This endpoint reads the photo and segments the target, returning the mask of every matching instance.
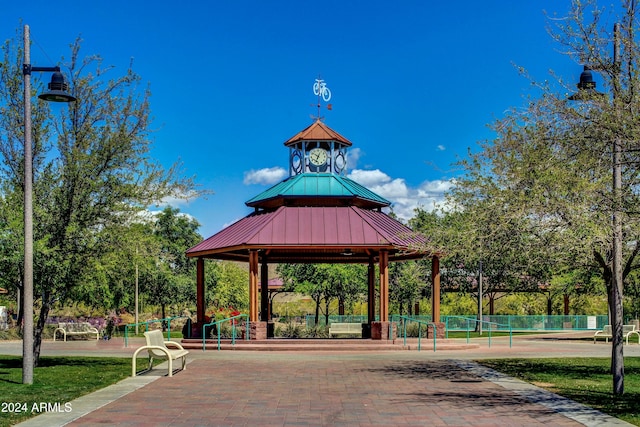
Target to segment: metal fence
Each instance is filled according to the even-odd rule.
[[[607,315],[487,315],[482,317],[483,322],[501,325],[495,330],[516,331],[556,331],[579,330],[597,330],[610,323]],[[478,318],[474,313],[470,315],[450,316],[441,316],[441,321],[447,325],[449,331],[466,330],[467,322],[462,318]],[[329,315],[329,323],[367,323],[367,316],[356,315]],[[409,317],[424,322],[432,322],[431,315],[422,315]],[[314,315],[306,315],[306,325],[310,327],[314,326]],[[391,315],[389,321],[399,322],[400,315]],[[325,316],[320,316],[319,325],[325,325]]]

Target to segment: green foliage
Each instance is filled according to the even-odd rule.
[[[466,294],[444,293],[441,298],[441,315],[467,315],[471,313],[477,313],[477,301],[470,295]]]
[[[275,329],[274,335],[283,337],[284,338],[300,338],[302,334],[302,327],[299,325],[292,322],[288,322],[284,327],[279,327]]]
[[[112,270],[131,269],[130,257],[118,254],[124,246],[134,247],[130,241],[122,238],[131,234],[122,231],[139,221],[141,211],[167,197],[189,198],[196,195],[192,179],[182,178],[177,164],[167,170],[150,157],[151,141],[149,135],[150,114],[149,91],[139,88],[141,78],[130,68],[121,76],[111,76],[111,68],[102,66],[102,59],[97,56],[80,59],[80,41],[71,44],[71,53],[63,68],[76,101],[58,108],[55,118],[46,102],[34,102],[32,123],[34,174],[34,292],[40,307],[35,337],[36,361],[39,353],[42,331],[50,309],[55,300],[65,301],[79,296],[97,306],[128,302],[118,284],[112,289]],[[0,172],[0,247],[4,282],[14,287],[20,287],[22,239],[23,145],[22,103],[14,101],[22,98],[20,81],[22,76],[21,53],[18,40],[10,40],[2,47],[3,59],[0,63],[0,151],[2,155]],[[41,86],[38,77],[34,76],[34,88]]]
[[[228,261],[215,261],[207,263],[207,275],[209,281],[207,285],[210,289],[207,302],[215,307],[232,307],[242,312],[247,312],[249,307],[248,278],[248,270],[240,264]]]
[[[324,302],[324,316],[330,315],[331,300],[337,300],[345,305],[351,305],[367,294],[367,266],[355,264],[281,264],[276,269],[277,273],[284,281],[284,290],[296,292],[310,296],[315,303],[315,312],[316,324],[318,323],[320,311]]]
[[[430,286],[430,279],[427,266],[424,261],[406,261],[406,262],[391,264],[389,270],[389,286],[390,302],[393,307],[397,307],[397,313],[402,314],[408,314],[412,309],[414,303],[420,299],[422,295]]]
[[[328,327],[323,325],[314,325],[316,326],[307,327],[301,330],[300,335],[301,338],[329,338]]]

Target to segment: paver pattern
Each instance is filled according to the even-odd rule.
[[[371,360],[362,355],[347,357],[334,354],[323,357],[297,354],[293,355],[254,355],[248,359],[196,360],[189,364],[188,369],[171,378],[164,377],[128,395],[73,422],[72,427],[106,424],[117,425],[182,426],[334,426],[338,425],[357,426],[537,426],[541,425],[576,426],[580,424],[543,406],[531,403],[521,396],[474,375],[447,360],[394,360],[391,354]]]
[[[473,360],[502,357],[610,357],[610,344],[592,344],[589,332],[514,338],[513,347],[507,338],[494,339],[491,346],[484,340],[479,348],[470,350],[406,351],[319,351],[310,346],[301,351],[191,351],[187,368],[171,377],[166,377],[166,366],[159,366],[149,373],[131,378],[73,401],[73,412],[43,414],[20,424],[21,427],[70,425],[77,426],[116,425],[139,426],[496,426],[620,426],[629,424],[538,388],[479,366]],[[43,343],[43,355],[130,356],[144,341],[134,339],[124,348],[122,340],[91,342]],[[21,342],[0,342],[0,354],[21,354]],[[625,357],[640,357],[640,344],[625,346]]]

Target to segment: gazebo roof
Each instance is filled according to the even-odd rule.
[[[293,206],[355,206],[372,209],[390,206],[390,202],[358,183],[345,177],[329,173],[303,173],[291,177],[277,184],[246,202],[247,207],[274,208],[282,205]]]
[[[298,133],[285,142],[285,146],[291,146],[301,141],[336,141],[341,143],[346,146],[351,146],[352,144],[349,140],[337,132],[330,128],[319,119],[317,119],[314,123]]]
[[[311,262],[315,263],[330,262],[366,263],[381,250],[388,250],[390,260],[418,259],[426,255],[424,248],[426,240],[398,221],[379,211],[364,209],[354,206],[294,207],[282,206],[275,210],[254,212],[188,250],[186,256],[243,261],[248,261],[250,250],[260,250],[260,257],[266,257],[271,262]]]

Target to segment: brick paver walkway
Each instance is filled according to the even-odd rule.
[[[531,403],[515,393],[464,370],[451,361],[425,360],[395,360],[391,354],[373,360],[360,356],[329,355],[325,357],[296,354],[291,356],[255,354],[248,358],[215,360],[194,360],[186,371],[178,373],[172,378],[164,377],[128,395],[73,422],[71,426],[108,425],[188,426],[372,426],[377,425],[394,426],[572,426],[580,424],[541,405]]]
[[[141,426],[496,426],[619,426],[628,424],[538,388],[479,366],[471,360],[498,357],[559,357],[610,357],[610,345],[572,339],[564,334],[560,337],[521,337],[511,348],[506,339],[495,340],[493,346],[471,350],[433,351],[351,351],[337,352],[315,351],[282,352],[226,351],[190,351],[188,369],[169,378],[160,366],[147,374],[131,378],[71,402],[73,410],[68,413],[47,413],[31,419],[19,425],[26,427],[69,425],[77,426],[114,425]],[[44,343],[43,355],[107,355],[129,357],[141,342],[135,342],[125,349],[119,342]],[[20,342],[0,343],[0,354],[20,354]],[[640,357],[640,345],[625,346],[625,356]]]

